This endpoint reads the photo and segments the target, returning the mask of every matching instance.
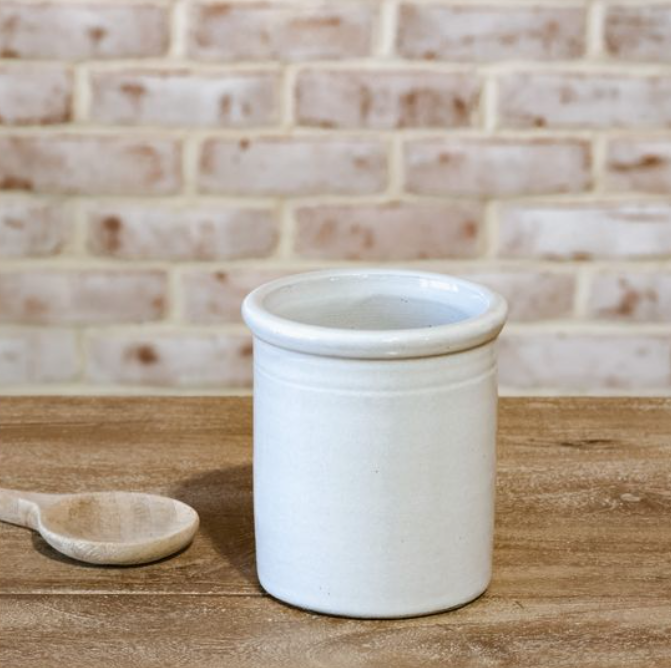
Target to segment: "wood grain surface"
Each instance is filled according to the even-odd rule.
[[[58,554],[27,529],[0,525],[0,665],[8,668],[118,666],[300,667],[305,666],[468,666],[671,667],[671,399],[504,399],[500,409],[498,490],[494,580],[487,593],[471,605],[448,613],[404,621],[361,621],[332,618],[294,609],[263,594],[255,577],[251,488],[251,401],[245,398],[0,398],[0,485],[51,492],[123,489],[170,494],[196,507],[203,525],[192,546],[174,558],[142,567],[105,568],[80,565]]]

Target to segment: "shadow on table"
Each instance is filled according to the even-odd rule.
[[[245,464],[211,471],[188,478],[176,487],[172,495],[190,505],[197,511],[200,517],[200,530],[211,542],[216,550],[242,577],[245,581],[258,587],[255,564],[254,525],[252,499],[252,464]]]

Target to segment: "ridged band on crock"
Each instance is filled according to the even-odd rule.
[[[504,325],[507,313],[507,302],[498,294],[475,283],[443,274],[408,270],[377,269],[335,269],[298,274],[269,282],[253,290],[244,301],[242,309],[243,318],[255,336],[272,345],[309,354],[349,358],[369,359],[409,358],[448,354],[472,348],[496,338]],[[364,278],[372,276],[417,279],[425,279],[446,283],[473,292],[486,299],[488,305],[483,312],[458,322],[414,329],[358,330],[325,327],[294,321],[271,313],[264,304],[266,298],[279,289],[309,281],[328,279],[334,277]]]

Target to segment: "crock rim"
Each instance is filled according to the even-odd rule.
[[[477,347],[495,339],[505,324],[508,308],[506,300],[496,292],[477,283],[446,274],[408,269],[380,268],[338,268],[294,274],[268,282],[251,291],[242,302],[242,317],[255,337],[271,345],[298,352],[315,355],[359,359],[399,359],[449,354]],[[336,282],[340,279],[379,277],[386,276],[397,280],[408,279],[409,285],[419,279],[443,285],[450,290],[464,290],[486,300],[486,307],[481,312],[456,322],[425,327],[381,330],[336,328],[304,323],[275,314],[266,307],[265,300],[278,290],[311,281]]]

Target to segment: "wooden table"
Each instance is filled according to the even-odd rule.
[[[0,400],[0,485],[57,492],[119,488],[170,494],[196,507],[203,525],[192,546],[174,558],[145,567],[111,568],[83,566],[59,555],[28,530],[0,525],[0,667],[17,668],[124,666],[195,667],[409,666],[629,667],[671,666],[671,399],[505,399],[500,410],[498,498],[494,580],[488,592],[473,604],[452,612],[404,621],[357,621],[310,614],[275,601],[262,593],[255,577],[251,485],[251,403],[244,398],[6,398]]]

